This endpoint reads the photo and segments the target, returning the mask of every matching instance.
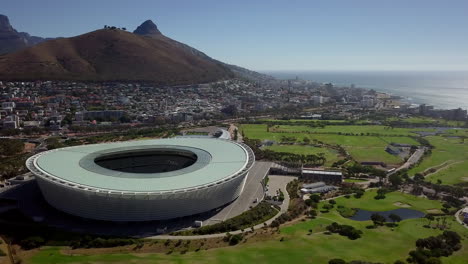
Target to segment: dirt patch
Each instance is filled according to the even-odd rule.
[[[461,180],[467,182],[468,182],[468,177],[462,177]]]
[[[405,203],[399,202],[395,202],[394,205],[400,207],[404,208],[408,208],[412,206],[410,205]]]
[[[439,209],[428,209],[427,212],[431,214],[439,214],[443,212]]]

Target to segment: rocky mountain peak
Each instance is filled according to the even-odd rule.
[[[7,16],[0,14],[0,31],[15,31],[11,25]]]
[[[157,35],[161,34],[156,25],[152,20],[147,20],[144,22],[139,26],[137,28],[133,33],[140,35]]]

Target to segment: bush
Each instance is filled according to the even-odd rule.
[[[129,245],[136,243],[139,240],[124,238],[103,238],[99,237],[93,238],[89,236],[85,236],[79,240],[72,242],[70,246],[73,248],[102,248],[115,247]]]
[[[37,248],[45,244],[45,242],[44,238],[37,236],[31,236],[33,237],[28,237],[20,241],[20,245],[23,249],[28,250],[32,249]]]
[[[271,207],[270,203],[262,202],[256,206],[256,207],[237,216],[222,222],[211,225],[205,226],[195,229],[187,231],[182,231],[174,233],[174,235],[186,235],[195,234],[199,235],[221,233],[249,228],[250,227],[263,222],[271,218],[277,214],[277,210]]]
[[[335,222],[332,223],[332,224],[326,227],[326,228],[329,232],[336,233],[341,234],[339,235],[345,236],[352,240],[353,240],[357,239],[361,237],[362,231],[358,230],[351,226],[347,225],[341,225]]]
[[[328,264],[347,264],[345,263],[347,262],[342,259],[332,259],[330,260],[329,260]]]

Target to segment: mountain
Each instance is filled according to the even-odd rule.
[[[147,20],[144,22],[139,26],[137,28],[133,33],[135,34],[142,35],[160,35],[161,33],[157,27],[152,20]]]
[[[0,79],[9,80],[35,80],[39,79],[56,80],[111,81],[150,81],[165,84],[184,84],[208,82],[235,77],[231,70],[224,64],[209,57],[203,53],[163,35],[151,21],[146,21],[133,33],[118,29],[102,29],[74,37],[50,40],[14,53],[0,56]]]
[[[172,40],[173,45],[177,46],[187,52],[199,57],[219,63],[223,65],[232,71],[236,77],[240,77],[254,81],[261,81],[275,79],[271,76],[263,74],[253,71],[234,65],[224,63],[213,59],[204,53],[190,46],[180,42]],[[147,20],[136,29],[133,33],[144,36],[154,38],[159,38],[162,34],[157,27],[155,23],[151,20]]]
[[[31,36],[25,32],[17,32],[11,25],[7,16],[0,14],[0,54],[4,54],[12,52],[31,46],[35,45],[46,40],[48,40],[44,38],[35,36]]]

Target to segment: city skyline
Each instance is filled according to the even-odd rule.
[[[448,70],[468,71],[468,29],[464,25],[468,24],[468,19],[465,15],[468,10],[468,4],[462,1],[450,1],[450,5],[435,1],[394,1],[390,4],[367,1],[315,1],[311,3],[304,1],[285,2],[272,0],[267,3],[240,1],[233,3],[221,3],[214,1],[193,2],[187,1],[141,1],[131,4],[124,1],[65,3],[55,0],[43,1],[39,3],[32,1],[7,1],[3,3],[1,13],[8,16],[15,29],[44,37],[69,37],[82,34],[102,27],[106,24],[125,27],[131,32],[146,19],[152,19],[166,36],[190,45],[221,61],[259,71],[275,71],[280,70],[297,71],[302,70],[345,71],[391,70],[402,71]]]

